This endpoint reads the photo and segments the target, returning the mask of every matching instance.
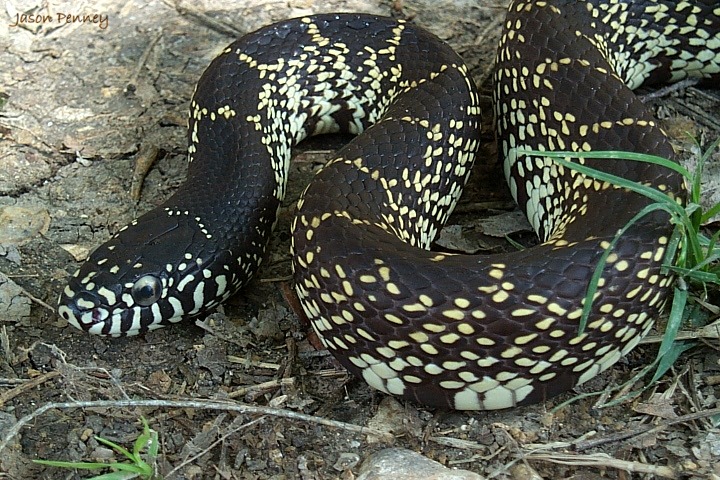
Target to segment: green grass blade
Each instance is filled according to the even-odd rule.
[[[574,170],[585,176],[643,195],[653,202],[635,215],[613,238],[609,246],[603,253],[594,271],[586,293],[579,329],[579,335],[584,331],[598,285],[610,254],[623,234],[642,217],[656,210],[662,210],[670,214],[670,221],[675,227],[666,247],[663,259],[663,273],[672,272],[679,276],[679,287],[674,288],[668,322],[655,360],[629,382],[633,383],[653,369],[654,375],[649,385],[636,392],[630,392],[629,397],[639,394],[655,382],[671,368],[681,354],[694,346],[697,342],[677,341],[677,332],[688,317],[697,318],[688,312],[691,308],[688,302],[689,294],[684,285],[691,283],[699,286],[707,295],[707,285],[720,285],[720,231],[715,232],[708,238],[702,231],[702,226],[720,213],[720,202],[704,210],[700,203],[701,193],[701,177],[704,165],[711,155],[720,145],[720,137],[698,156],[696,168],[691,172],[673,161],[656,156],[618,151],[576,152],[555,152],[515,149],[516,154],[551,158],[559,167]],[[654,188],[591,168],[577,161],[570,160],[581,158],[628,160],[653,163],[677,172],[684,177],[690,190],[687,204],[683,205],[678,199]],[[603,405],[608,406],[624,401],[625,397]]]
[[[86,480],[127,480],[135,478],[142,476],[134,473],[124,472],[111,472],[93,477]]]
[[[93,462],[74,462],[66,461],[44,460],[33,460],[34,463],[43,465],[56,467],[63,468],[68,468],[90,470],[95,470],[109,468],[110,464],[105,463]]]
[[[649,386],[653,384],[664,375],[675,363],[681,354],[695,346],[695,342],[679,341],[681,342],[674,342],[666,353],[660,360],[654,375],[649,383]]]
[[[99,442],[104,444],[110,447],[130,460],[134,462],[134,456],[130,451],[123,447],[111,441],[98,436],[93,437]]]
[[[673,345],[679,329],[683,321],[683,315],[687,302],[688,294],[687,290],[676,288],[675,287],[671,309],[661,344],[658,351],[658,358],[660,359],[666,355]]]
[[[554,161],[562,166],[579,172],[589,177],[621,187],[642,195],[654,201],[654,202],[667,204],[675,215],[681,216],[685,213],[683,206],[679,204],[666,194],[654,188],[634,182],[618,176],[597,170],[587,166],[574,163],[562,158],[558,158]]]
[[[512,246],[519,251],[525,250],[526,247],[520,243],[515,241],[507,235],[503,236],[507,242]]]
[[[654,203],[645,207],[628,221],[616,234],[599,259],[589,283],[586,293],[578,329],[578,335],[582,335],[586,326],[591,310],[595,294],[597,290],[600,278],[601,278],[609,256],[619,240],[629,228],[646,215],[658,210],[665,210],[665,205]]]
[[[705,272],[696,268],[691,269],[680,267],[675,266],[671,266],[670,269],[680,275],[687,278],[692,281],[700,283],[706,283],[717,284],[720,282],[720,278],[718,278],[718,275],[711,272]]]
[[[605,151],[576,152],[570,151],[548,151],[517,149],[518,155],[528,155],[553,158],[554,159],[579,158],[602,159],[627,160],[656,164],[674,171],[680,174],[689,181],[693,180],[693,175],[685,168],[676,162],[659,156],[633,152],[609,150]]]
[[[142,465],[127,463],[113,463],[111,464],[107,464],[106,466],[120,471],[132,473],[138,475],[142,475],[146,472]]]
[[[141,418],[143,425],[143,433],[139,435],[134,444],[133,449],[134,457],[139,458],[141,451],[153,443],[153,437],[155,433],[149,426],[145,418]]]
[[[683,235],[683,227],[676,224],[668,242],[663,260],[662,272],[666,274],[672,266],[678,262],[678,259],[684,259],[685,252],[684,251],[684,247],[685,243],[682,242]],[[682,253],[677,253],[679,249]]]
[[[720,214],[720,203],[718,203],[710,208],[700,216],[700,223],[701,225],[706,223],[712,218]]]

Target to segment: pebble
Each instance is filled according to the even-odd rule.
[[[379,451],[369,456],[361,465],[357,480],[385,480],[389,479],[396,480],[481,480],[485,478],[470,471],[447,468],[441,464],[413,451],[400,448],[387,448]]]
[[[46,209],[40,208],[28,208],[8,205],[0,207],[0,244],[7,244],[19,246],[29,242],[34,237],[47,232],[50,222],[50,217]]]

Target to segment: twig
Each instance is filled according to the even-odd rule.
[[[292,275],[285,275],[287,276],[275,277],[262,278],[258,280],[262,283],[275,283],[291,281],[293,279]]]
[[[603,437],[576,442],[574,445],[576,450],[580,451],[633,437],[643,435],[650,433],[656,433],[670,426],[677,424],[700,419],[716,415],[720,415],[720,408],[715,408],[694,413],[688,414],[672,419],[666,420],[655,426],[647,426],[625,432],[621,432]]]
[[[183,4],[183,2],[178,0],[174,1],[164,0],[164,3],[177,11],[181,16],[188,17],[195,20],[200,24],[224,35],[232,37],[239,37],[242,33],[235,28],[217,20],[198,10],[194,6]]]
[[[456,438],[452,437],[440,436],[431,436],[426,439],[440,445],[458,449],[467,450],[487,450],[489,446],[475,442]]]
[[[640,96],[641,101],[646,103],[652,100],[657,98],[661,98],[670,94],[674,92],[684,90],[692,86],[696,85],[700,80],[696,78],[687,78],[680,81]]]
[[[285,379],[273,380],[254,385],[242,387],[229,393],[227,397],[232,398],[244,397],[249,394],[252,394],[256,397],[267,392],[279,389],[284,386],[288,387],[293,386],[295,382],[295,378],[283,378]]]
[[[263,369],[280,370],[280,364],[267,362],[257,361],[252,360],[237,356],[231,355],[227,355],[226,359],[228,362],[233,363],[240,364],[246,367],[263,368]]]
[[[291,420],[318,424],[360,434],[369,434],[377,436],[389,441],[394,439],[393,435],[386,432],[375,429],[337,421],[277,408],[211,401],[203,401],[181,400],[176,401],[160,400],[104,400],[100,401],[85,401],[48,403],[22,418],[10,428],[0,444],[0,453],[4,450],[12,439],[17,435],[24,426],[49,410],[54,409],[99,408],[125,408],[129,407],[152,408],[191,408],[205,410],[220,410],[248,414],[266,415],[290,419]]]
[[[720,338],[720,321],[715,321],[715,322],[700,328],[694,330],[684,331],[679,331],[674,339],[679,340],[716,339]],[[663,338],[661,335],[653,335],[644,338],[640,343],[642,344],[651,343],[660,343]]]
[[[29,293],[26,289],[16,284],[20,289],[22,294],[28,297],[31,301],[36,303],[49,310],[50,312],[54,313],[56,312],[55,308],[54,308],[45,302]]]
[[[39,385],[60,375],[60,371],[52,371],[41,375],[40,375],[27,381],[16,387],[15,387],[0,395],[0,407],[1,407],[10,400],[25,392],[26,391],[36,387]]]
[[[159,149],[154,145],[144,143],[141,146],[135,158],[131,184],[131,189],[130,196],[133,201],[138,202],[141,198],[143,182],[155,161],[159,153]]]
[[[29,380],[21,378],[10,378],[2,377],[4,378],[0,378],[0,385],[14,385],[23,384],[29,381]]]
[[[589,466],[596,466],[616,468],[630,472],[644,473],[665,478],[677,478],[678,474],[673,468],[665,466],[658,466],[639,462],[622,460],[603,454],[586,455],[582,454],[546,453],[527,454],[523,457],[528,460],[538,460],[547,461],[560,464],[578,466],[578,465]]]
[[[141,72],[144,65],[146,64],[150,54],[157,43],[163,35],[162,29],[160,29],[153,38],[147,46],[139,59],[134,71],[131,76],[128,80],[126,84],[126,89],[132,86],[134,87]]]

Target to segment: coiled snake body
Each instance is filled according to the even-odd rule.
[[[510,254],[479,256],[441,254],[427,250],[453,209],[467,179],[479,144],[480,112],[478,96],[460,58],[436,37],[406,22],[359,14],[321,15],[280,22],[243,37],[220,54],[201,77],[190,107],[188,180],[167,202],[136,220],[95,251],[65,287],[58,312],[74,326],[101,335],[131,335],[206,313],[246,283],[260,264],[284,192],[291,147],[308,135],[341,131],[360,134],[327,163],[302,195],[292,227],[294,284],[300,301],[323,343],[347,368],[377,389],[429,405],[462,409],[494,409],[540,401],[589,379],[613,364],[645,335],[665,304],[672,279],[660,270],[671,227],[664,212],[647,216],[621,237],[608,258],[584,333],[578,336],[578,324],[589,280],[599,259],[620,227],[649,203],[645,198],[558,166],[549,158],[524,154],[522,150],[631,150],[672,158],[673,150],[647,109],[629,88],[693,75],[717,79],[720,62],[720,9],[711,1],[514,1],[510,6],[498,50],[494,97],[500,155],[511,192],[539,235],[542,245]],[[658,166],[623,161],[587,159],[584,164],[644,183],[681,198],[681,178]]]

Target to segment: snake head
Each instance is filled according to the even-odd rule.
[[[216,275],[213,271],[220,262],[227,262],[228,252],[215,251],[213,237],[198,218],[176,209],[166,208],[152,211],[131,223],[107,242],[96,249],[70,279],[60,296],[58,313],[73,326],[91,333],[106,336],[135,335],[186,319],[197,317],[213,308],[237,289],[233,287],[234,275]]]

